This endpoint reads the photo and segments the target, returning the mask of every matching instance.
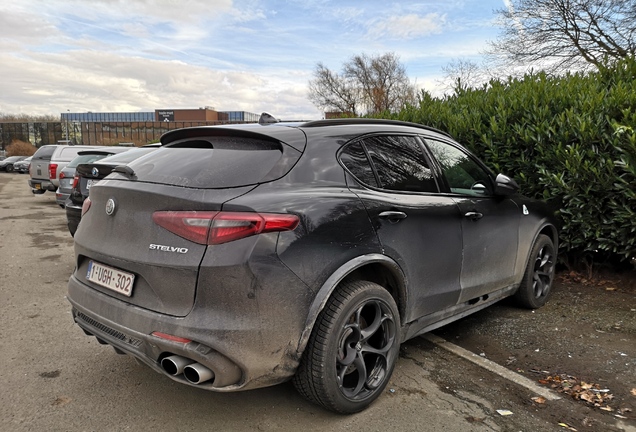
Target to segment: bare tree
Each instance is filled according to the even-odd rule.
[[[309,83],[309,98],[314,104],[322,109],[329,108],[356,115],[367,113],[375,114],[385,111],[395,111],[401,109],[405,104],[414,102],[416,92],[407,75],[405,67],[399,62],[399,57],[392,52],[378,56],[372,57],[364,54],[353,57],[343,65],[343,72],[339,74],[331,71],[320,62],[317,66],[313,79]]]
[[[470,60],[464,59],[454,59],[449,63],[441,68],[444,73],[444,78],[440,80],[440,84],[444,85],[446,90],[455,92],[469,88],[475,88],[486,82],[489,78],[489,70],[484,66],[480,66],[476,63]]]
[[[361,103],[361,94],[356,82],[350,78],[333,72],[327,68],[322,63],[318,63],[314,75],[314,79],[309,82],[309,98],[315,105],[322,109],[332,109],[357,116],[359,107]]]
[[[508,8],[496,11],[504,25],[503,33],[492,44],[491,54],[500,54],[508,66],[529,65],[552,71],[561,71],[573,68],[599,67],[605,60],[613,60],[636,55],[636,0],[507,0]]]

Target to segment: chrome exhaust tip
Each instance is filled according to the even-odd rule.
[[[200,384],[207,381],[214,379],[214,372],[208,368],[198,363],[193,363],[185,366],[183,370],[184,376],[190,383],[195,384]]]
[[[183,373],[185,367],[195,362],[190,359],[176,355],[172,355],[161,360],[161,365],[164,371],[169,374],[173,376],[177,376]]]

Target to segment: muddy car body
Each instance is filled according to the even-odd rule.
[[[276,384],[292,378],[301,395],[335,412],[350,413],[364,409],[383,392],[396,362],[401,342],[481,309],[510,295],[527,307],[539,307],[549,298],[558,232],[552,215],[544,204],[518,195],[516,183],[506,176],[494,174],[446,133],[411,123],[358,119],[181,129],[165,134],[157,152],[116,170],[92,188],[75,240],[76,268],[68,284],[74,320],[85,331],[177,381],[215,391],[234,391]]]

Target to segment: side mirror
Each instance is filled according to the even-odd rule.
[[[515,180],[501,173],[496,176],[495,182],[495,194],[504,196],[511,195],[518,191],[519,187]]]

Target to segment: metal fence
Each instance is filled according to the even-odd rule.
[[[80,122],[0,122],[0,148],[3,150],[15,140],[29,142],[37,147],[48,144],[55,144],[62,140],[70,140],[73,144],[94,145],[116,145],[120,143],[132,143],[138,146],[157,141],[166,131],[187,127],[225,124],[229,122]]]

